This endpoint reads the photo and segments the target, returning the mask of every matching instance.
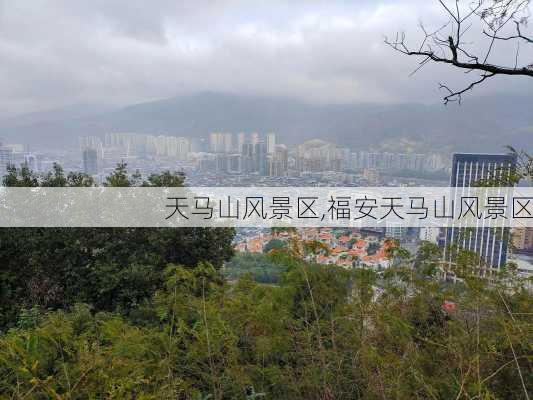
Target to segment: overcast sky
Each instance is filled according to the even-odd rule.
[[[82,103],[111,104],[129,104],[173,96],[193,91],[207,90],[290,96],[317,102],[438,102],[441,96],[437,88],[439,80],[459,85],[465,74],[442,67],[428,67],[409,79],[408,74],[416,67],[416,59],[401,57],[383,44],[383,37],[404,29],[416,41],[416,25],[420,19],[429,27],[436,26],[445,20],[436,0],[370,0],[284,1],[192,0],[188,1],[168,0],[149,1],[143,0],[0,0],[0,117]],[[533,92],[533,79],[510,78],[491,82],[476,92],[485,94],[503,90]],[[514,49],[496,48],[496,58],[513,54]]]

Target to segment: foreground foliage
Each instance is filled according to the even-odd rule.
[[[200,263],[193,269],[170,265],[165,270],[165,285],[126,317],[118,313],[94,312],[89,305],[78,304],[70,310],[45,313],[30,309],[20,316],[18,326],[0,337],[0,398],[27,399],[125,399],[246,399],[259,398],[282,399],[522,399],[533,387],[531,319],[533,304],[530,293],[517,287],[511,291],[502,287],[486,285],[477,279],[467,279],[463,285],[444,286],[428,279],[423,273],[394,269],[382,277],[369,270],[353,271],[307,264],[288,255],[278,256],[288,268],[279,285],[261,285],[244,276],[235,284],[226,284],[212,264]],[[453,304],[453,308],[443,308],[443,304]]]
[[[159,228],[2,228],[0,234],[0,330],[12,327],[22,309],[37,306],[43,310],[67,309],[79,302],[90,304],[95,311],[119,311],[126,314],[161,287],[164,281],[164,270],[167,264],[174,263],[193,268],[201,261],[207,261],[217,268],[221,268],[224,262],[230,259],[233,253],[232,242],[235,231],[231,228],[185,228],[179,229]],[[55,164],[52,171],[43,175],[36,174],[25,166],[8,168],[8,173],[3,179],[3,185],[9,187],[26,186],[61,187],[94,186],[91,176],[80,173],[65,174],[60,166]],[[159,174],[152,174],[143,182],[137,172],[129,176],[125,163],[120,163],[104,182],[106,186],[122,187],[127,186],[156,186],[175,187],[184,185],[184,174],[166,171]]]

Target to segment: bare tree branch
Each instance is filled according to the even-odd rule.
[[[450,93],[444,97],[444,103],[447,104],[454,101],[461,103],[462,99],[462,94],[473,89],[475,86],[496,75],[495,73],[484,73],[480,79],[471,83],[470,85],[463,89],[458,91],[453,91],[444,84],[439,84],[440,89],[444,89]]]
[[[499,40],[506,41],[517,39],[521,39],[529,43],[533,43],[533,37],[527,37],[523,35],[520,27],[520,23],[518,21],[514,21],[516,25],[516,28],[517,34],[504,37],[499,36],[495,36],[495,38]],[[483,32],[485,35],[490,36],[485,30]]]
[[[385,39],[385,43],[399,53],[410,56],[423,57],[417,67],[410,75],[414,74],[430,62],[446,64],[468,72],[477,71],[481,72],[480,79],[472,82],[464,88],[459,90],[453,90],[444,84],[440,84],[440,89],[444,89],[449,93],[444,98],[445,105],[454,100],[461,103],[461,96],[486,80],[496,75],[522,76],[533,78],[533,61],[519,66],[520,43],[533,44],[533,39],[523,32],[530,15],[529,0],[478,0],[471,2],[467,8],[461,7],[460,0],[454,0],[454,7],[449,6],[447,0],[437,0],[450,20],[434,31],[428,31],[421,22],[419,27],[423,33],[423,38],[416,50],[407,45],[404,33],[397,33],[394,40]],[[493,64],[489,60],[497,42],[507,42],[512,40],[517,41],[516,50],[512,66]],[[488,41],[484,55],[475,54],[468,48],[464,38],[474,24],[470,21],[478,17],[477,26],[483,27],[482,32]],[[514,23],[514,33],[505,37],[502,33],[510,22]],[[450,33],[444,37],[442,31],[450,27]]]

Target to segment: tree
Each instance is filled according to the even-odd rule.
[[[266,253],[270,252],[271,250],[280,249],[286,246],[286,243],[282,240],[275,238],[266,243],[266,245],[264,247],[263,252]]]
[[[95,186],[95,183],[93,178],[89,175],[84,173],[79,172],[75,172],[71,171],[67,176],[67,186],[74,187],[90,187]]]
[[[438,269],[439,264],[442,259],[442,251],[440,247],[436,244],[431,242],[426,241],[422,241],[418,249],[416,256],[414,260],[414,266],[423,276],[427,277],[431,277],[435,275]]]
[[[63,187],[67,186],[68,182],[67,178],[65,176],[63,168],[59,164],[54,162],[53,165],[53,171],[48,172],[44,177],[43,181],[41,182],[41,186],[46,187]]]
[[[185,179],[185,175],[181,172],[175,172],[165,171],[159,174],[151,174],[146,181],[143,182],[142,186],[155,187],[179,187],[183,186]]]
[[[517,182],[523,179],[533,181],[533,156],[524,151],[523,150],[519,151],[509,145],[509,149],[511,153],[516,155],[517,163],[517,168],[514,174]]]
[[[13,325],[20,310],[37,306],[43,309],[67,308],[78,302],[88,303],[96,310],[120,310],[127,313],[145,299],[149,298],[161,284],[165,267],[169,264],[178,264],[192,269],[201,261],[209,262],[218,270],[233,254],[232,240],[235,231],[231,228],[2,228],[0,235],[0,328]],[[61,165],[55,164],[52,171],[40,177],[25,166],[20,168],[10,167],[3,183],[7,186],[91,186],[95,183],[87,175],[79,173],[69,173],[66,177]],[[106,181],[108,186],[183,186],[184,174],[167,171],[160,174],[152,174],[146,182],[141,182],[139,177],[128,175],[126,163],[120,163]]]
[[[463,94],[471,90],[476,86],[497,75],[518,76],[533,78],[533,60],[520,60],[521,45],[533,50],[533,35],[526,34],[527,24],[530,14],[530,0],[479,0],[463,2],[459,0],[438,0],[440,5],[448,20],[437,28],[429,30],[420,22],[420,28],[423,34],[423,40],[416,46],[412,47],[407,44],[405,33],[397,33],[394,39],[385,38],[385,42],[395,50],[405,55],[421,58],[418,67],[413,73],[422,68],[429,63],[439,63],[451,66],[469,73],[477,73],[478,77],[465,87],[460,89],[450,88],[447,84],[439,83],[440,88],[446,91],[444,99],[445,104],[455,101],[461,102]],[[515,46],[515,56],[506,64],[496,64],[492,62],[492,55],[497,43]],[[479,43],[484,50],[479,51],[472,44],[472,28],[478,29],[478,33],[484,39],[476,41],[474,36],[474,43]]]
[[[252,253],[247,252],[243,253],[237,253],[230,261],[226,263],[223,271],[225,276],[230,280],[235,281],[239,278],[245,275],[248,275],[256,282],[268,284],[278,283],[282,274],[287,268],[283,265],[275,264],[269,260],[267,255],[259,253]]]
[[[115,187],[127,187],[132,186],[132,180],[129,178],[127,170],[127,164],[122,161],[116,167],[112,174],[106,177],[104,184],[104,186]]]
[[[53,163],[53,170],[45,174],[40,180],[40,186],[45,187],[90,187],[95,185],[94,179],[89,175],[85,173],[72,171],[65,175],[64,171],[61,165],[57,163]]]
[[[27,167],[24,163],[19,169],[14,165],[7,165],[7,173],[2,180],[3,186],[10,187],[34,187],[39,186],[39,180],[37,175]]]

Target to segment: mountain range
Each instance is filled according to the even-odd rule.
[[[194,137],[206,137],[212,131],[235,132],[277,132],[282,143],[293,144],[312,138],[319,138],[356,149],[368,149],[398,151],[435,151],[502,152],[507,144],[526,150],[533,149],[533,96],[502,95],[487,97],[467,97],[462,105],[425,104],[315,104],[289,98],[270,97],[211,92],[193,94],[117,108],[101,106],[74,106],[64,109],[41,112],[0,120],[0,136],[4,142],[30,144],[31,148],[66,148],[78,145],[78,136],[90,135],[101,136],[109,132],[129,132]]]

